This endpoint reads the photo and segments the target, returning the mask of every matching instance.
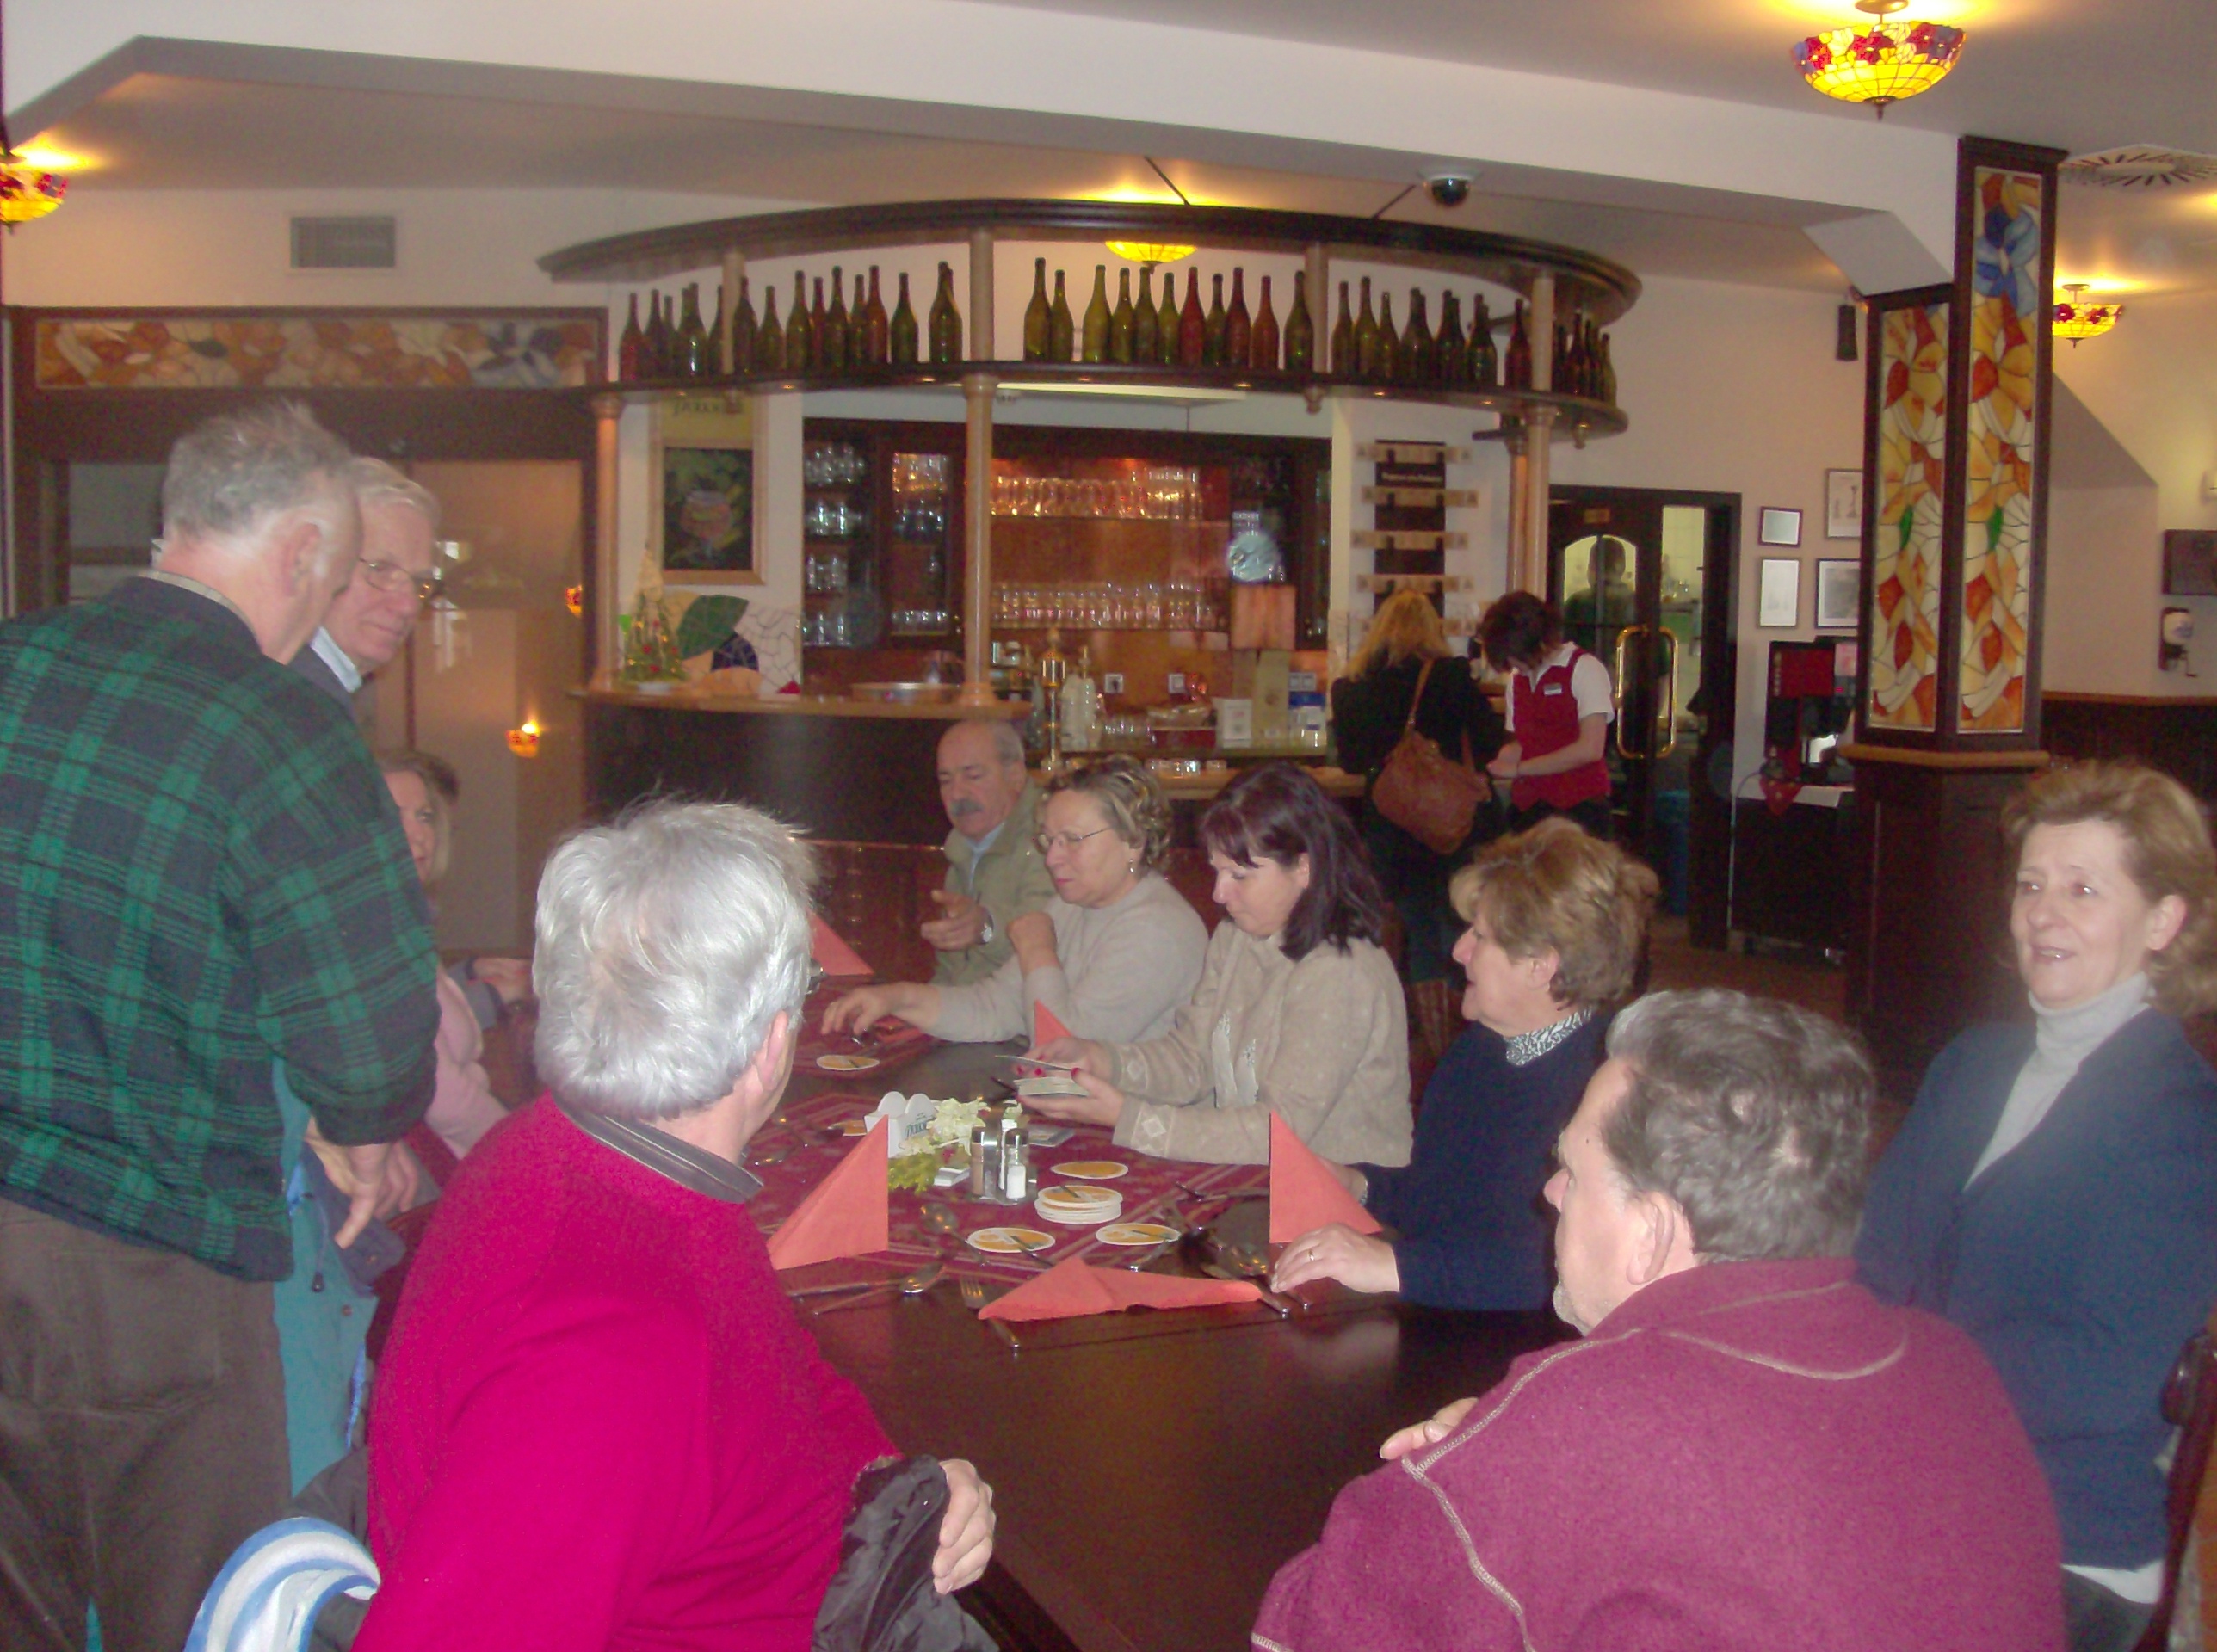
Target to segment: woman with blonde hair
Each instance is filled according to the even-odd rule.
[[[1924,1308],[1955,1322],[1979,1341],[2004,1382],[2047,1474],[2062,1532],[2066,1614],[2073,1649],[2130,1647],[2157,1601],[2166,1541],[2161,1391],[2182,1345],[2217,1304],[2217,1077],[2188,1042],[2180,1018],[2217,1008],[2217,862],[2205,813],[2189,792],[2166,775],[2134,763],[2089,762],[2052,770],[2029,782],[2004,809],[2003,829],[2014,866],[2009,928],[2032,1023],[1973,1028],[1942,1051],[1875,1175],[1856,1252],[1861,1279],[1882,1299]]]
[[[1328,1277],[1361,1291],[1394,1291],[1424,1305],[1475,1310],[1542,1310],[1552,1301],[1551,1228],[1540,1201],[1556,1141],[1603,1057],[1608,1007],[1629,991],[1658,884],[1649,867],[1561,817],[1488,845],[1453,881],[1454,908],[1468,925],[1454,950],[1467,980],[1462,1011],[1473,1024],[1449,1050],[1426,1088],[1410,1163],[1399,1169],[1362,1163],[1345,1168],[1342,1179],[1394,1236],[1370,1238],[1337,1223],[1298,1237],[1280,1254],[1275,1282],[1281,1287]]]
[[[1343,677],[1331,687],[1334,728],[1340,767],[1367,780],[1359,829],[1382,886],[1399,916],[1404,936],[1403,976],[1414,987],[1441,983],[1413,996],[1419,1012],[1431,1024],[1419,1027],[1436,1055],[1447,1043],[1452,925],[1448,920],[1447,880],[1472,846],[1492,835],[1497,816],[1482,804],[1469,840],[1446,854],[1438,854],[1380,813],[1369,792],[1415,712],[1414,727],[1452,761],[1467,752],[1481,776],[1507,737],[1501,717],[1473,679],[1468,660],[1448,654],[1440,615],[1425,593],[1405,588],[1381,602]]]

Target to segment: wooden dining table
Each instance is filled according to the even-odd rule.
[[[1491,1388],[1515,1358],[1567,1335],[1551,1315],[1455,1314],[1340,1291],[1285,1317],[1254,1304],[1057,1322],[1014,1348],[964,1304],[949,1280],[916,1298],[888,1296],[807,1319],[827,1359],[860,1388],[903,1450],[971,1459],[994,1489],[999,1522],[994,1565],[964,1599],[1010,1652],[1240,1652],[1275,1569],[1319,1537],[1333,1497],[1351,1479],[1380,1465],[1376,1449],[1388,1433],[1455,1398]],[[997,1051],[935,1045],[886,1074],[886,1088],[955,1096],[975,1092]],[[788,1094],[800,1103],[823,1094],[827,1082],[804,1069]],[[1162,1271],[1192,1271],[1191,1248],[1149,1265]]]

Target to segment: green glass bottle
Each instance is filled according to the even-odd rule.
[[[650,379],[661,379],[668,374],[670,350],[670,332],[664,319],[659,288],[650,290],[648,320],[645,328],[641,361],[644,377]]]
[[[1390,293],[1380,293],[1376,367],[1376,377],[1389,381],[1399,377],[1400,365],[1400,340],[1392,316]]]
[[[1440,325],[1435,339],[1436,370],[1435,381],[1443,385],[1455,387],[1464,385],[1468,367],[1467,342],[1461,329],[1459,297],[1451,290],[1442,293]]]
[[[1427,385],[1435,381],[1436,363],[1424,296],[1420,289],[1411,288],[1409,320],[1400,339],[1398,377],[1405,382]]]
[[[1264,275],[1260,278],[1259,304],[1252,325],[1248,358],[1250,367],[1257,372],[1276,372],[1279,366],[1280,329],[1273,309],[1270,276]]]
[[[1139,293],[1134,314],[1133,349],[1133,359],[1139,363],[1153,365],[1158,359],[1158,316],[1152,289],[1153,266],[1142,266]]]
[[[1370,279],[1366,277],[1361,280],[1361,310],[1354,329],[1355,370],[1357,376],[1368,379],[1380,376],[1380,331],[1371,303]]]
[[[1516,303],[1509,345],[1505,355],[1504,383],[1509,389],[1527,391],[1534,387],[1534,354],[1527,325],[1524,303],[1519,300]]]
[[[1295,272],[1294,294],[1283,330],[1284,369],[1288,373],[1306,374],[1314,370],[1315,325],[1307,302],[1305,270]]]
[[[706,344],[703,376],[719,376],[725,371],[723,357],[725,324],[722,286],[719,281],[717,290],[717,306],[713,317],[706,328]]]
[[[954,301],[951,264],[943,262],[940,263],[938,287],[929,316],[929,333],[931,360],[934,365],[952,365],[962,360],[961,320]]]
[[[1048,361],[1067,362],[1076,360],[1075,323],[1066,298],[1065,271],[1056,271],[1053,300],[1050,307]]]
[[[858,274],[857,299],[863,319],[860,331],[865,343],[858,356],[871,366],[885,366],[889,355],[889,322],[880,293],[878,266],[869,266],[868,295],[864,308],[861,278]]]
[[[1492,321],[1483,293],[1473,296],[1473,312],[1467,372],[1467,382],[1474,388],[1495,388],[1500,385],[1500,356],[1492,335]]]
[[[830,306],[822,317],[818,350],[821,371],[831,374],[843,373],[849,365],[850,337],[849,313],[845,301],[843,269],[834,265],[831,274],[831,298]],[[822,302],[820,287],[818,303]]]
[[[785,371],[785,350],[786,333],[779,320],[775,308],[776,295],[774,288],[766,287],[764,305],[755,342],[755,367],[757,373],[777,373]]]
[[[802,272],[794,272],[794,288],[786,332],[786,371],[797,376],[811,372],[815,351],[814,338],[807,302],[806,280]]]
[[[1022,360],[1028,363],[1049,360],[1050,311],[1046,287],[1046,268],[1044,257],[1035,258],[1034,288],[1024,315],[1022,336]]]
[[[1176,366],[1179,357],[1181,314],[1176,298],[1176,271],[1165,271],[1162,300],[1158,313],[1157,340],[1157,361],[1163,366]]]
[[[911,303],[907,273],[902,272],[899,277],[897,303],[889,326],[889,348],[892,364],[903,367],[914,366],[919,360],[919,330],[917,317]]]
[[[1340,282],[1338,316],[1331,337],[1330,369],[1332,373],[1343,376],[1356,373],[1359,368],[1353,324],[1350,317],[1349,282]]]
[[[1128,364],[1133,361],[1136,328],[1136,317],[1130,289],[1130,269],[1127,267],[1119,269],[1119,299],[1109,318],[1108,358],[1112,363]]]
[[[749,279],[742,275],[740,281],[739,299],[733,318],[732,332],[732,351],[733,371],[740,375],[754,371],[756,359],[756,316],[751,301]]]
[[[634,291],[629,297],[628,317],[619,341],[617,377],[619,382],[634,381],[645,376],[643,371],[646,336],[639,320],[638,296]]]
[[[1597,398],[1613,408],[1618,404],[1618,380],[1614,365],[1610,336],[1603,332],[1599,336],[1600,362]]]
[[[1112,314],[1106,297],[1105,265],[1096,265],[1095,286],[1083,318],[1081,350],[1083,361],[1090,364],[1104,363],[1108,358],[1108,339]]]
[[[1189,273],[1186,297],[1179,317],[1178,365],[1184,369],[1202,367],[1206,361],[1207,336],[1206,318],[1199,298],[1199,272]]]
[[[1226,365],[1227,351],[1228,314],[1224,302],[1224,276],[1220,273],[1212,276],[1212,304],[1204,321],[1203,365],[1217,368]]]
[[[1232,298],[1225,317],[1221,365],[1244,370],[1251,366],[1252,342],[1252,322],[1244,295],[1244,268],[1236,266],[1232,274]]]
[[[824,297],[823,278],[817,277],[813,285],[813,299],[809,317],[811,334],[809,362],[812,371],[820,373],[827,370],[828,335],[830,317]]]

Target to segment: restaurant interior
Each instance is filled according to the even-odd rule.
[[[448,959],[528,955],[542,863],[575,829],[668,795],[749,802],[816,843],[818,915],[862,971],[923,980],[948,829],[933,754],[959,719],[1007,719],[1039,776],[1115,751],[1145,765],[1172,807],[1166,876],[1212,929],[1220,916],[1202,817],[1242,774],[1288,761],[1359,811],[1328,710],[1380,603],[1418,590],[1460,656],[1505,592],[1536,594],[1609,671],[1613,835],[1658,882],[1640,988],[1729,987],[1795,1002],[1856,1032],[1877,1070],[1882,1146],[1936,1056],[1972,1024],[2024,1016],[2007,951],[2002,809],[2029,779],[2067,759],[2138,759],[2217,804],[2217,132],[2202,7],[2162,0],[2090,11],[2036,0],[1915,0],[1908,18],[1962,31],[1948,67],[1891,102],[1814,86],[1794,47],[1866,15],[1811,0],[1687,7],[1137,0],[843,0],[838,5],[224,6],[18,0],[0,34],[5,127],[38,207],[0,240],[8,617],[98,600],[151,564],[170,447],[207,417],[281,393],[437,496],[440,588],[359,710],[373,745],[437,753],[461,783],[435,937]],[[926,1310],[897,1291],[815,1332],[896,1439],[974,1458],[998,1490],[1002,1534],[973,1612],[1005,1649],[1243,1647],[1264,1587],[1392,1430],[1493,1380],[1554,1333],[1535,1319],[1390,1308],[1358,1293],[1170,1313],[1017,1326],[974,1316],[1028,1264],[954,1248],[980,1283]],[[981,1099],[979,1066],[892,1039],[878,1080],[803,1072],[759,1218],[779,1221],[831,1170],[884,1084]],[[876,1270],[830,1253],[807,1285],[916,1275],[948,1249],[924,1199],[900,1192]],[[1125,1218],[1258,1194],[1264,1167],[1211,1164],[1179,1180],[1154,1161],[1123,1186]],[[488,1033],[484,1061],[510,1106],[537,1094],[527,1010]],[[2217,1548],[2206,1548],[2171,1644],[2217,1644]],[[1408,1017],[1417,1094],[1465,1023],[1424,1026],[1413,987]],[[2015,349],[1944,319],[2014,298]]]

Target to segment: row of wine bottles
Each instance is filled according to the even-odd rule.
[[[1023,324],[1022,359],[1028,362],[1111,363],[1309,373],[1318,370],[1316,328],[1308,305],[1306,272],[1295,273],[1294,297],[1282,329],[1275,314],[1269,275],[1261,277],[1258,308],[1248,311],[1242,268],[1232,270],[1229,305],[1221,273],[1213,276],[1211,306],[1201,308],[1199,271],[1189,272],[1181,305],[1175,271],[1166,272],[1159,305],[1152,297],[1152,267],[1143,268],[1135,302],[1128,268],[1120,270],[1118,303],[1108,304],[1105,265],[1096,265],[1093,294],[1081,320],[1072,316],[1060,270],[1049,300],[1045,258],[1040,258]],[[890,315],[881,301],[877,266],[855,277],[853,306],[847,305],[843,268],[833,267],[827,306],[823,277],[815,278],[812,306],[806,273],[796,271],[789,317],[781,324],[773,290],[757,317],[744,277],[730,332],[735,372],[836,374],[860,366],[914,366],[927,339],[930,363],[948,366],[962,361],[962,321],[954,302],[951,265],[940,263],[937,291],[921,336],[904,273]],[[1396,325],[1391,293],[1381,293],[1374,311],[1371,278],[1361,278],[1359,309],[1350,306],[1350,282],[1340,282],[1337,317],[1328,340],[1328,371],[1336,375],[1419,386],[1532,389],[1534,349],[1525,304],[1516,304],[1505,352],[1497,348],[1486,299],[1473,293],[1470,330],[1464,332],[1458,293],[1441,294],[1437,330],[1430,325],[1424,291],[1411,287],[1405,324]],[[656,289],[643,326],[635,294],[618,348],[621,380],[713,378],[723,373],[721,293],[714,321],[703,324],[696,282],[666,304]],[[1553,327],[1551,385],[1556,391],[1615,404],[1617,386],[1609,338],[1591,317],[1576,316]]]
[[[833,266],[827,307],[824,277],[815,277],[812,307],[806,273],[796,271],[788,317],[781,323],[775,291],[766,291],[760,317],[754,310],[749,280],[743,277],[731,328],[733,372],[838,374],[857,366],[916,366],[926,339],[932,364],[954,364],[962,359],[962,321],[954,302],[952,267],[941,262],[937,291],[921,332],[910,298],[907,275],[899,274],[896,305],[889,314],[881,299],[878,267],[855,276],[852,307],[848,305],[842,267]],[[666,306],[658,290],[649,293],[649,320],[642,326],[635,293],[619,345],[618,374],[621,380],[707,378],[720,375],[724,324],[720,292],[713,323],[701,322],[697,282],[683,288],[682,313],[674,296]]]

